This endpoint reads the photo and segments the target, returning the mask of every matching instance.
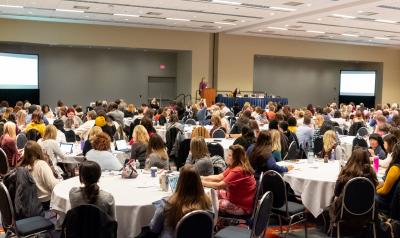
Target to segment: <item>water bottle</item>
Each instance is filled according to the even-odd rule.
[[[375,173],[377,173],[379,169],[379,157],[377,156],[375,156],[373,162],[373,166]]]
[[[335,160],[335,149],[332,149],[330,155],[330,160]]]
[[[314,152],[311,150],[310,149],[307,153],[307,162],[311,164],[313,163],[314,159]]]

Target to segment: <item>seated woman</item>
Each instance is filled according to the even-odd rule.
[[[109,118],[104,111],[100,111],[99,110],[98,115],[95,120],[95,126],[99,126],[102,130],[103,132],[107,133],[112,141],[113,141],[113,138],[117,131],[117,130],[111,119],[109,119]]]
[[[392,134],[388,134],[383,138],[384,142],[384,147],[387,153],[387,155],[385,159],[379,161],[379,166],[384,168],[388,168],[392,160],[392,154],[394,145],[398,142],[397,138],[396,136]]]
[[[281,143],[281,134],[278,130],[274,129],[270,130],[270,131],[272,146],[272,155],[276,162],[282,161],[282,157],[281,152],[282,148]]]
[[[321,153],[321,157],[323,158],[327,157],[328,159],[335,160],[339,160],[341,159],[343,154],[342,153],[343,149],[342,148],[338,143],[336,132],[332,130],[329,130],[324,133],[323,138],[323,149]]]
[[[249,146],[253,144],[256,140],[254,133],[249,126],[245,125],[244,127],[243,125],[241,132],[241,136],[236,139],[233,144],[234,145],[238,144],[242,146],[246,151],[249,147]]]
[[[255,176],[257,180],[261,173],[269,170],[273,170],[279,173],[287,172],[293,169],[292,164],[286,167],[277,165],[275,159],[272,155],[272,142],[271,135],[269,131],[261,131],[257,139],[255,144],[251,145],[246,152],[252,167],[255,171]]]
[[[159,120],[159,125],[163,126],[164,125],[166,124],[169,119],[169,117],[171,113],[171,109],[168,107],[164,107],[162,110],[162,112],[160,116],[158,122]]]
[[[19,166],[27,168],[35,181],[36,186],[39,200],[42,204],[44,210],[49,210],[50,204],[51,195],[53,190],[55,186],[59,181],[55,176],[53,171],[46,159],[43,153],[42,149],[38,143],[33,141],[28,141],[24,149],[24,154],[20,163]]]
[[[173,127],[175,127],[182,131],[184,131],[184,125],[179,122],[179,119],[177,114],[176,113],[172,113],[169,118],[169,122],[165,124],[166,130],[167,131]]]
[[[25,132],[29,132],[29,130],[34,129],[35,129],[40,133],[41,137],[43,137],[45,132],[45,127],[46,127],[42,119],[42,117],[41,113],[37,110],[33,112],[31,118],[31,122],[26,126],[25,131]]]
[[[146,129],[141,125],[137,125],[134,129],[132,136],[132,140],[133,142],[131,146],[131,159],[138,161],[140,163],[140,167],[142,170],[145,166],[146,156],[147,147],[149,142],[149,136]]]
[[[79,177],[80,183],[84,185],[83,187],[73,187],[69,193],[69,198],[72,209],[81,205],[91,204],[95,205],[115,220],[115,203],[113,195],[100,189],[97,183],[98,183],[102,173],[99,164],[93,161],[86,161],[80,164],[79,171]]]
[[[73,129],[74,128],[74,124],[73,126],[74,121],[73,120],[68,118],[64,123],[64,134],[66,138],[66,142],[76,142],[76,135]]]
[[[51,110],[49,106],[50,105],[45,104],[41,106],[43,107],[42,108],[43,116],[47,118],[48,119],[53,119],[55,118],[54,114]]]
[[[369,137],[369,141],[370,147],[368,150],[370,154],[370,157],[373,157],[378,156],[380,160],[382,160],[386,158],[386,154],[382,147],[384,147],[383,139],[377,134],[371,134]]]
[[[198,172],[190,165],[186,165],[181,168],[175,192],[173,193],[171,197],[163,199],[154,203],[156,210],[154,215],[149,225],[152,233],[159,234],[159,238],[170,238],[174,237],[175,228],[180,219],[186,214],[195,210],[200,210],[211,211],[212,207],[210,199],[205,193]]]
[[[240,215],[251,214],[253,209],[253,202],[256,190],[256,182],[254,176],[254,172],[247,158],[243,147],[239,145],[230,145],[226,161],[229,168],[219,175],[211,175],[206,177],[202,177],[202,182],[205,187],[208,187],[218,189],[219,206],[219,210],[224,213],[235,215]]]
[[[206,138],[210,138],[210,135],[208,131],[205,127],[201,126],[197,127],[195,127],[192,131],[191,137],[192,139],[194,138],[201,137]]]
[[[16,167],[18,163],[20,160],[21,155],[18,150],[16,144],[16,127],[15,123],[11,122],[6,122],[3,127],[3,134],[0,138],[0,148],[3,149],[6,154],[8,161],[9,166],[12,168]]]
[[[61,119],[58,119],[54,120],[53,124],[57,129],[57,136],[56,141],[60,143],[66,143],[66,139],[64,127],[64,123]]]
[[[346,183],[353,178],[358,177],[364,177],[368,179],[376,186],[377,184],[377,178],[375,173],[373,169],[370,165],[368,152],[364,149],[360,148],[357,148],[353,151],[351,156],[346,164],[340,172],[338,178],[336,182],[334,193],[335,197],[329,212],[331,220],[331,226],[337,221],[339,214],[342,202],[343,196],[343,190]]]
[[[89,131],[88,138],[84,143],[84,145],[82,151],[83,155],[86,156],[87,152],[94,148],[93,147],[92,145],[94,140],[96,136],[103,132],[101,128],[98,126],[93,126]]]
[[[149,169],[152,167],[156,167],[160,169],[168,169],[169,167],[169,159],[165,145],[164,141],[162,139],[158,134],[153,134],[155,135],[150,136],[149,142],[147,148],[147,157],[145,163],[145,169]]]
[[[153,126],[153,123],[151,119],[146,116],[145,116],[141,119],[140,124],[140,125],[144,126],[148,133],[150,137],[155,134],[156,134],[156,130]]]
[[[68,108],[66,112],[66,115],[61,118],[64,122],[65,124],[68,119],[71,120],[72,120],[72,129],[78,128],[81,124],[83,124],[82,120],[76,114],[76,112],[74,108],[72,107],[70,108]]]
[[[122,169],[122,165],[118,159],[114,156],[110,150],[111,139],[110,138],[106,133],[103,132],[94,137],[92,144],[93,148],[93,149],[86,153],[86,159],[90,161],[94,161],[98,163],[103,171],[106,170],[120,170]]]
[[[191,140],[190,147],[190,151],[188,157],[186,161],[186,164],[192,164],[199,173],[202,176],[206,176],[214,174],[213,165],[213,164],[209,155],[209,154],[206,142],[205,142],[204,138],[198,137],[199,138],[194,138]]]
[[[53,125],[47,125],[46,128],[45,132],[44,137],[38,140],[38,143],[46,153],[49,157],[49,158],[52,162],[53,165],[57,165],[57,163],[63,161],[61,160],[66,158],[64,154],[61,150],[59,144],[56,140],[57,134],[57,130],[55,126]]]
[[[213,127],[212,128],[210,131],[210,135],[213,136],[213,134],[216,130],[220,129],[224,131],[226,134],[226,130],[223,126],[222,128],[221,118],[217,115],[213,115],[211,118],[211,123]]]
[[[378,209],[385,210],[389,210],[395,189],[396,189],[400,180],[400,144],[398,143],[393,146],[392,160],[386,170],[384,178],[384,182],[377,186],[377,192],[376,201]]]

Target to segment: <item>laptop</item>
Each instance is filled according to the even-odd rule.
[[[124,140],[116,140],[115,142],[116,146],[116,150],[118,151],[125,152],[129,152],[131,150],[126,141]]]
[[[60,143],[60,147],[61,151],[65,154],[69,154],[73,153],[73,144],[69,143]]]

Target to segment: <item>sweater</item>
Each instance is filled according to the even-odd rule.
[[[91,120],[87,121],[81,125],[74,131],[76,135],[80,136],[83,140],[87,140],[88,138],[89,131],[95,124],[95,120]]]
[[[11,167],[15,167],[19,161],[21,157],[19,152],[17,148],[15,139],[14,139],[7,135],[4,135],[0,137],[0,148],[2,148],[6,154],[8,161],[9,166]]]
[[[400,167],[398,166],[391,166],[386,176],[383,186],[377,189],[377,194],[381,195],[385,195],[389,194],[394,187],[395,183],[400,179]]]
[[[193,159],[191,154],[189,154],[187,160],[186,159],[186,164],[190,164],[195,166],[194,167],[198,172],[200,176],[205,176],[212,175],[214,174],[214,170],[212,161],[210,157],[206,156],[202,158],[195,160]]]
[[[163,169],[167,170],[169,167],[169,160],[167,159],[162,158],[160,155],[154,152],[150,154],[149,155],[146,160],[145,165],[145,169],[149,169],[152,167],[156,167],[159,169]]]
[[[42,160],[36,160],[34,163],[33,168],[27,168],[29,169],[32,176],[36,183],[38,196],[40,202],[45,202],[50,201],[51,195],[54,188],[59,181],[54,176],[53,172],[47,162],[46,162]]]
[[[57,162],[62,162],[63,159],[65,159],[65,155],[64,154],[61,150],[59,145],[57,141],[52,139],[42,140],[44,139],[40,139],[39,138],[38,143],[42,148],[42,150],[46,152],[53,164],[53,165],[57,165]]]
[[[140,168],[142,169],[145,167],[146,155],[147,151],[147,147],[145,144],[138,142],[134,143],[133,143],[131,147],[131,159],[136,160],[138,160],[140,164]]]
[[[36,129],[38,131],[42,138],[44,137],[45,129],[46,129],[46,125],[43,123],[39,123],[39,124],[32,122],[30,123],[26,126],[26,127],[25,131],[27,132],[32,129]]]
[[[106,170],[112,170],[116,171],[121,170],[123,166],[122,165],[118,159],[109,151],[100,151],[93,149],[88,152],[87,151],[86,158],[87,160],[94,161],[98,163],[103,171]]]

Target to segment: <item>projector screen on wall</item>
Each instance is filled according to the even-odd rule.
[[[375,91],[376,71],[341,71],[340,78],[340,96],[375,96]]]
[[[0,89],[38,89],[38,55],[19,54],[5,53],[0,53]]]

